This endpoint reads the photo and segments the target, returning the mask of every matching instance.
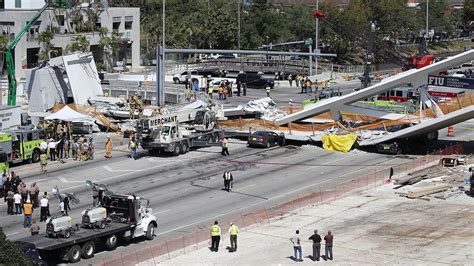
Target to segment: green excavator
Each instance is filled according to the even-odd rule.
[[[22,37],[38,19],[39,19],[43,12],[49,8],[58,9],[70,9],[71,5],[69,1],[59,0],[46,0],[46,4],[40,9],[26,25],[21,31],[20,33],[16,35],[14,39],[8,42],[6,49],[6,67],[8,78],[8,106],[16,106],[16,94],[17,82],[15,74],[15,65],[13,57],[13,52],[16,46]]]

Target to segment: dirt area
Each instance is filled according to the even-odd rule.
[[[180,251],[170,254],[171,260],[166,255],[141,264],[150,265],[158,263],[166,265],[259,265],[292,264],[293,248],[289,239],[298,228],[301,233],[304,264],[315,263],[307,256],[311,255],[311,242],[307,240],[315,228],[323,235],[330,229],[334,235],[334,260],[329,263],[376,265],[385,264],[430,265],[453,264],[471,264],[474,258],[473,250],[474,246],[474,199],[463,193],[443,200],[432,197],[428,200],[405,198],[395,193],[397,185],[390,183],[364,192],[344,197],[335,201],[316,206],[309,206],[276,219],[241,230],[238,241],[238,252],[230,253],[225,249],[230,245],[227,234],[223,238],[219,252],[211,252],[207,247],[207,243],[201,243],[200,248],[194,251],[187,250],[185,255]],[[227,225],[222,225],[222,231],[227,233]],[[324,245],[322,245],[322,254],[324,254]]]

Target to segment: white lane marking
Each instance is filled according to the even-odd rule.
[[[324,180],[320,182],[294,190],[284,194],[270,198],[269,199],[260,201],[253,204],[244,206],[233,210],[231,211],[225,212],[211,218],[207,218],[197,221],[166,231],[157,234],[157,236],[163,235],[168,233],[198,224],[208,221],[211,221],[216,219],[219,217],[227,215],[236,212],[243,210],[241,209],[250,208],[260,204],[264,202],[267,202],[287,195],[302,190],[306,189],[310,187],[315,186],[330,180],[341,177],[342,176],[337,176],[335,177],[330,179]],[[359,169],[354,171],[346,173],[345,175],[351,174],[358,171],[362,170],[364,169]]]
[[[115,170],[110,167],[106,165],[102,167],[109,172],[133,172],[138,170]]]
[[[325,163],[331,165],[336,162],[346,159],[350,157],[353,157],[349,155],[350,156],[343,157],[339,159],[334,160],[328,163]],[[317,166],[312,166],[307,168],[306,170],[309,170],[320,167],[326,167],[326,165],[315,165]]]
[[[256,184],[250,184],[252,185],[245,186],[237,189],[233,189],[233,191],[238,191],[251,187],[256,186]]]
[[[18,232],[13,232],[9,234],[6,234],[7,237],[20,233]]]
[[[85,181],[80,180],[82,181],[70,181],[63,177],[58,177],[59,180],[64,183],[81,183]]]
[[[121,174],[114,176],[113,176],[98,180],[91,180],[94,182],[102,182],[108,180],[117,178],[128,175],[131,173],[129,172]],[[144,169],[137,170],[133,170],[136,172],[139,172],[153,169],[169,165],[174,163],[170,163],[168,164],[158,165]],[[71,189],[80,187],[85,185],[85,181],[83,185],[77,185],[61,189],[64,191],[65,190],[69,190]],[[81,182],[83,182],[82,180]]]
[[[154,213],[154,215],[156,215],[168,212],[169,210],[170,212],[170,209],[166,209],[168,210],[165,210]]]

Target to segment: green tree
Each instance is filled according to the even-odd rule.
[[[474,21],[474,1],[472,0],[465,0],[464,3],[463,13],[462,18],[464,25],[469,25],[471,21]]]
[[[82,52],[87,52],[89,49],[90,43],[86,36],[81,34],[79,35],[77,35],[71,38],[71,43],[66,46],[65,50],[69,52],[73,52],[77,51]]]
[[[49,27],[46,28],[46,29],[38,34],[38,43],[42,45],[42,48],[40,53],[39,54],[39,59],[40,61],[44,61],[50,59],[50,52],[53,47],[52,43],[51,42],[54,37],[54,33],[51,31]]]
[[[25,257],[23,252],[21,248],[14,243],[8,240],[3,232],[3,230],[1,226],[0,229],[0,264],[5,265],[27,265],[25,266],[33,265],[32,262]]]
[[[119,49],[119,46],[121,42],[121,36],[117,31],[113,31],[109,37],[106,32],[101,39],[99,43],[103,50],[104,60],[103,68],[110,71],[115,64]]]

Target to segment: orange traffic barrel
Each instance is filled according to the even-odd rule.
[[[452,126],[448,126],[448,132],[447,136],[452,137],[454,137],[455,136],[454,131],[454,127]]]

